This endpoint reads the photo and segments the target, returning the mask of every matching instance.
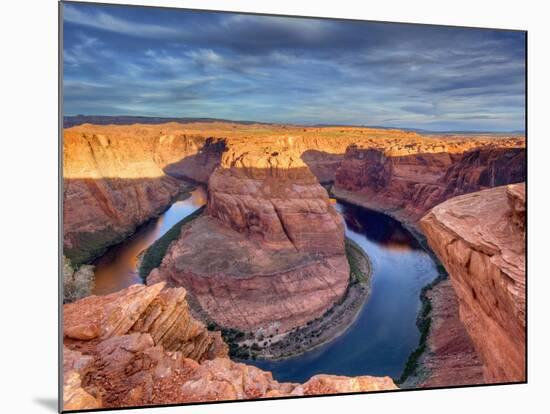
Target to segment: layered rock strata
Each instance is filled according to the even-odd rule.
[[[525,380],[525,353],[526,349],[525,308],[525,184],[515,184],[482,191],[453,198],[435,207],[421,220],[420,224],[432,249],[438,256],[448,271],[459,302],[460,316],[484,365],[484,377],[487,382],[519,382]]]
[[[525,181],[526,173],[526,159],[525,149],[512,147],[503,148],[489,147],[472,149],[461,154],[445,152],[423,153],[404,155],[383,149],[366,149],[353,146],[347,149],[345,158],[337,171],[334,192],[337,196],[362,205],[389,213],[400,220],[413,225],[431,208],[444,201],[455,196],[497,186]]]
[[[228,148],[245,146],[261,148],[277,147],[283,142],[292,147],[293,154],[302,160],[321,182],[334,182],[336,172],[344,162],[347,147],[355,145],[363,149],[383,147],[386,152],[401,156],[438,153],[459,154],[473,148],[498,145],[503,148],[524,145],[522,137],[463,137],[459,136],[427,137],[412,132],[354,127],[301,127],[285,125],[237,124],[227,122],[191,123],[183,124],[171,122],[163,124],[105,125],[82,124],[64,130],[63,166],[64,182],[64,251],[75,265],[88,262],[98,255],[108,246],[122,240],[134,231],[136,227],[166,209],[181,188],[181,184],[174,177],[207,183],[213,171],[220,165],[223,152]],[[123,119],[113,119],[116,124]]]
[[[124,239],[141,224],[163,212],[186,187],[178,178],[185,178],[200,182],[207,182],[209,175],[218,164],[225,145],[224,141],[180,132],[178,124],[122,126],[109,125],[103,126],[85,124],[64,131],[63,146],[63,175],[64,179],[63,204],[64,248],[65,254],[75,264],[88,262],[103,252],[106,247]]]
[[[182,285],[191,292],[205,318],[225,327],[230,327],[249,332],[263,328],[266,332],[282,333],[318,317],[344,297],[349,280],[349,267],[344,251],[344,229],[342,219],[332,206],[325,191],[287,141],[270,144],[269,149],[233,145],[223,156],[221,164],[210,177],[206,216],[197,219],[184,229],[179,239],[171,245],[160,267],[149,274],[148,283],[166,280],[171,285]]]
[[[303,384],[279,383],[273,379],[272,375],[255,367],[233,362],[227,358],[227,347],[218,334],[210,332],[188,314],[184,288],[164,289],[164,283],[150,286],[135,285],[114,294],[100,297],[92,296],[64,306],[63,393],[63,410],[73,410],[211,401],[309,395],[397,389],[389,377],[358,377],[352,378],[319,374]]]

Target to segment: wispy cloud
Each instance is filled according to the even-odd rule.
[[[95,11],[81,9],[81,6],[68,4],[64,6],[63,17],[64,21],[84,26],[121,34],[149,38],[168,38],[181,35],[183,31],[175,29],[164,27],[160,25],[144,23],[137,23],[121,18],[116,17],[104,12],[99,8]]]

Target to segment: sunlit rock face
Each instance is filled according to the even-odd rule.
[[[269,331],[282,333],[320,316],[344,296],[349,280],[349,266],[344,253],[344,229],[342,219],[332,206],[325,191],[287,139],[274,139],[267,143],[233,144],[223,155],[220,165],[210,177],[206,215],[193,221],[171,246],[160,267],[150,274],[147,283],[165,280],[171,285],[181,285],[187,288],[196,300],[202,314],[222,326],[253,332],[261,328]]]
[[[515,184],[482,191],[453,198],[433,208],[420,222],[431,248],[441,260],[448,272],[459,300],[460,316],[484,365],[484,375],[487,382],[513,382],[525,380],[525,323],[525,184]]]
[[[63,390],[63,410],[74,410],[244,399],[397,389],[389,377],[342,377],[327,375],[317,375],[304,384],[280,383],[274,380],[271,373],[244,364],[232,362],[227,356],[228,347],[222,340],[219,332],[211,332],[189,315],[184,288],[164,289],[164,283],[150,286],[136,285],[107,296],[93,296],[64,305]]]
[[[300,157],[300,153],[284,142],[280,142],[261,148],[242,146],[233,146],[224,155],[220,166],[211,177],[209,183],[208,214],[249,237],[278,247],[321,254],[334,254],[343,252],[344,229],[342,219],[330,204],[326,190],[321,187],[315,177]]]
[[[502,185],[524,181],[526,174],[526,154],[521,142],[505,141],[496,141],[496,145],[476,148],[463,152],[423,152],[422,147],[409,147],[410,154],[403,155],[403,150],[397,152],[384,149],[366,149],[353,146],[348,148],[346,156],[336,174],[335,193],[344,197],[354,199],[364,205],[390,213],[399,219],[413,225],[432,207],[454,196]],[[457,151],[461,147],[449,147],[453,151]],[[499,143],[504,147],[496,147]]]

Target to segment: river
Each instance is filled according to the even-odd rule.
[[[245,361],[266,370],[272,371],[274,378],[282,382],[303,382],[318,373],[352,376],[365,375],[398,377],[403,369],[408,357],[418,344],[420,334],[416,325],[416,318],[421,306],[420,290],[438,276],[437,268],[431,257],[399,222],[381,213],[333,200],[335,207],[345,219],[346,235],[360,245],[369,256],[373,267],[371,294],[353,324],[340,336],[326,345],[293,358],[277,361]],[[163,214],[140,227],[136,233],[124,242],[109,249],[107,253],[96,261],[94,294],[107,294],[124,288],[136,283],[143,283],[137,272],[138,255],[179,221],[206,203],[206,192],[199,186],[187,200],[176,202]]]
[[[339,337],[325,345],[296,357],[277,361],[246,361],[249,363],[272,372],[275,379],[286,382],[304,382],[312,376],[321,373],[351,376],[366,375],[399,377],[411,352],[417,347],[420,336],[416,323],[416,318],[421,306],[420,295],[421,289],[437,277],[438,273],[437,268],[431,257],[399,222],[386,215],[374,211],[336,201],[335,206],[345,219],[346,235],[360,245],[371,259],[373,269],[371,294],[353,324]]]

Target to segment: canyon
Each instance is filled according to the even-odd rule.
[[[388,211],[403,207],[399,200],[392,199],[391,191],[407,189],[407,196],[415,198],[413,211],[400,217],[418,219],[430,208],[452,195],[439,180],[465,151],[484,147],[506,149],[525,147],[524,138],[515,136],[424,136],[414,132],[394,130],[352,127],[301,127],[288,125],[242,124],[227,122],[193,122],[186,124],[171,122],[163,124],[101,125],[81,124],[63,130],[63,201],[64,251],[74,264],[87,263],[102,254],[108,246],[116,244],[135,231],[138,226],[167,209],[181,190],[181,178],[207,184],[212,173],[221,164],[222,154],[231,147],[244,148],[280,146],[302,160],[321,183],[335,183],[334,189],[340,191],[342,197],[352,197],[355,201]],[[388,155],[395,166],[389,171],[389,164],[371,178],[373,183],[365,181],[367,170],[361,172],[362,158],[370,148],[385,152],[378,162],[386,162]],[[445,182],[462,182],[476,178],[459,176],[462,167],[483,168],[487,160],[465,160],[466,165],[455,169],[457,176],[452,178],[450,171]],[[479,172],[480,179],[463,190],[474,191],[489,183],[498,163],[494,163],[485,173]],[[386,196],[372,200],[368,196],[388,177]],[[517,154],[517,171],[514,182],[521,181],[521,154]]]
[[[185,226],[168,248],[159,266],[147,274],[146,285],[138,285],[104,296],[93,296],[64,305],[65,389],[67,407],[107,407],[395,389],[392,379],[380,377],[316,375],[302,384],[276,381],[270,372],[228,359],[228,347],[218,332],[205,325],[270,336],[289,333],[323,316],[349,295],[350,267],[345,248],[345,226],[339,208],[331,198],[385,213],[403,223],[438,256],[449,275],[425,292],[430,321],[416,366],[403,388],[524,381],[525,324],[524,189],[526,174],[525,138],[518,136],[423,135],[407,131],[353,127],[310,127],[213,121],[208,122],[120,125],[79,125],[64,129],[64,185],[63,200],[64,252],[75,267],[93,261],[109,247],[125,239],[143,224],[163,213],[195,184],[207,189],[206,211]],[[358,221],[351,216],[347,225]]]

